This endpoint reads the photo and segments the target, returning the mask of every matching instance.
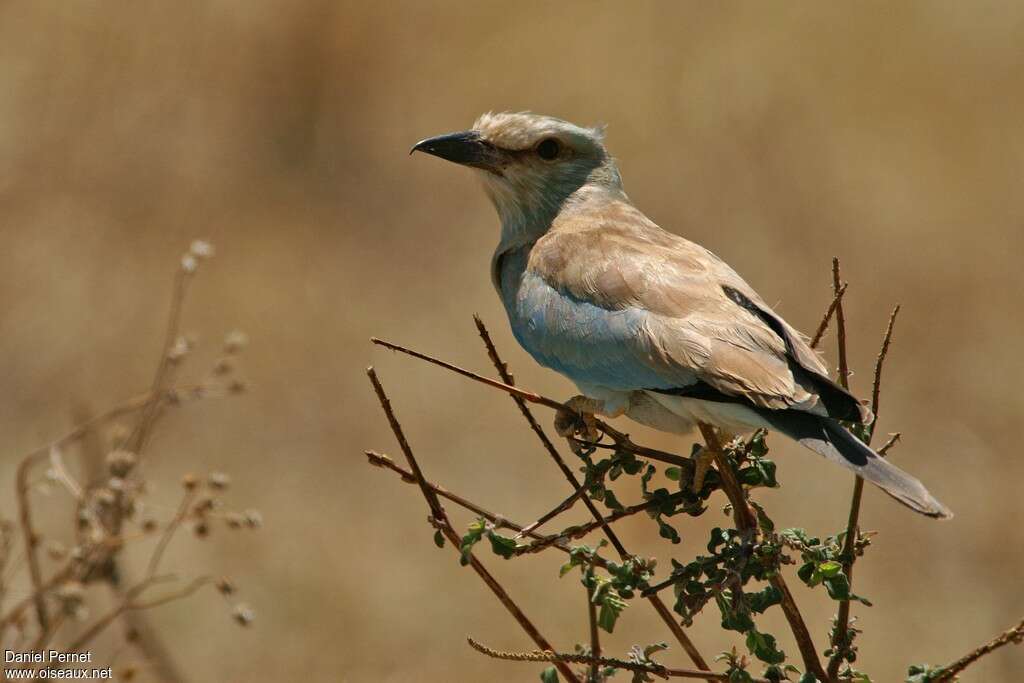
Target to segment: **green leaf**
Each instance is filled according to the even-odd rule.
[[[544,683],[558,683],[559,680],[557,671],[554,666],[550,666],[542,671],[540,675],[540,680]]]
[[[775,637],[770,634],[761,633],[754,629],[747,634],[746,644],[749,651],[761,660],[768,664],[781,664],[785,659],[785,654],[777,648]]]
[[[908,670],[908,677],[905,679],[906,683],[930,683],[938,678],[943,671],[943,667],[935,667],[925,664],[911,665]]]
[[[493,532],[489,532],[488,537],[491,543],[493,552],[505,559],[509,559],[514,556],[518,546],[515,539],[502,536]]]
[[[614,493],[614,492],[609,489],[605,489],[603,503],[604,501],[605,506],[612,510],[619,511],[624,509],[624,506],[619,502]]]
[[[460,563],[464,566],[469,563],[472,547],[481,540],[486,530],[486,519],[480,518],[469,525],[466,535],[462,537],[460,545]]]
[[[439,548],[443,548],[445,544],[445,538],[443,534],[440,530],[436,530],[433,537],[435,545]]]
[[[652,644],[646,646],[643,650],[643,654],[645,659],[649,659],[652,655],[657,653],[668,649],[668,644],[664,642]]]
[[[681,468],[677,467],[669,467],[664,470],[665,476],[670,480],[675,481],[679,481],[681,477]]]
[[[559,575],[560,578],[563,577],[572,570],[575,565],[571,561],[566,563],[560,568]]]
[[[659,534],[660,536],[669,540],[674,544],[680,543],[681,539],[677,531],[670,525],[664,522],[660,517],[656,520],[659,526]]]
[[[833,578],[842,571],[842,566],[840,563],[833,560],[829,560],[818,565],[817,570],[826,578]]]

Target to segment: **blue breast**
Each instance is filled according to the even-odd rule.
[[[631,390],[645,388],[670,388],[679,384],[679,380],[660,376],[648,360],[647,339],[642,327],[649,313],[633,306],[618,310],[606,309],[552,288],[538,275],[525,269],[529,251],[525,248],[505,254],[500,265],[501,296],[515,337],[537,362],[566,376],[575,382],[618,390]]]

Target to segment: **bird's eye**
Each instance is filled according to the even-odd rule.
[[[558,157],[561,150],[561,145],[558,140],[551,138],[546,138],[537,145],[536,150],[537,154],[542,159],[549,161],[553,160]]]

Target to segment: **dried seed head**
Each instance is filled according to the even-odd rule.
[[[119,680],[127,682],[134,681],[137,673],[137,668],[132,665],[125,665],[119,669],[118,676]]]
[[[198,485],[198,478],[193,473],[189,473],[183,476],[182,483],[183,487],[188,491],[194,490]]]
[[[168,360],[172,362],[177,362],[186,356],[193,346],[185,336],[179,336],[174,342],[168,352]]]
[[[208,522],[204,519],[196,522],[193,527],[193,533],[198,538],[203,539],[209,536],[210,530]]]
[[[129,451],[121,449],[117,449],[108,453],[106,457],[106,462],[108,470],[111,474],[117,477],[124,477],[133,469],[137,462],[137,456],[133,453]]]
[[[212,371],[215,376],[223,376],[229,374],[234,371],[234,363],[228,358],[219,358],[215,364]]]
[[[142,522],[141,527],[143,532],[148,534],[155,532],[158,528],[158,522],[151,518],[147,518]]]
[[[243,393],[247,391],[248,387],[247,383],[239,379],[235,379],[228,383],[227,388],[228,392],[232,394],[239,394]]]
[[[230,579],[225,577],[218,580],[216,584],[217,591],[226,596],[233,595],[236,591],[236,587]]]
[[[226,490],[230,484],[230,478],[226,473],[220,472],[211,472],[208,477],[208,484],[210,488],[219,491]]]
[[[212,497],[204,496],[198,500],[193,507],[193,512],[198,515],[202,516],[211,511],[216,507],[216,503]]]
[[[67,548],[62,544],[60,542],[51,540],[47,542],[46,549],[47,554],[52,560],[57,561],[64,559],[68,553]]]
[[[241,513],[235,512],[230,512],[225,515],[226,524],[229,528],[235,530],[241,529],[246,523],[246,518]]]
[[[252,509],[244,511],[245,524],[252,529],[257,529],[263,526],[263,519],[261,514],[258,510]]]
[[[255,614],[251,607],[244,603],[240,603],[235,605],[232,611],[232,616],[239,625],[243,626],[248,626],[255,620]]]
[[[249,342],[248,335],[241,331],[236,330],[227,334],[224,341],[224,351],[228,354],[235,354],[239,352],[247,346]]]
[[[131,430],[124,423],[117,423],[111,427],[108,434],[110,440],[115,446],[117,448],[121,447],[128,439],[131,435]]]
[[[215,249],[212,244],[204,240],[195,240],[191,243],[189,251],[195,258],[206,259],[212,258],[215,254]]]
[[[185,253],[181,259],[181,267],[184,272],[190,274],[194,273],[198,266],[198,262],[195,256],[190,253]]]
[[[67,581],[60,586],[56,592],[56,596],[62,607],[68,614],[73,614],[84,601],[85,591],[84,585],[78,581]]]

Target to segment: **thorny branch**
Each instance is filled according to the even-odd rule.
[[[1024,619],[1014,627],[1001,634],[944,668],[938,676],[932,679],[932,683],[946,683],[953,680],[956,676],[973,663],[1001,647],[1011,643],[1018,645],[1024,643]]]
[[[736,528],[753,536],[758,532],[757,518],[747,501],[744,491],[725,455],[721,442],[714,428],[701,422],[699,427],[709,450],[713,453],[722,481],[722,486],[732,505]],[[808,671],[824,681],[825,674],[809,631],[781,572],[775,572],[770,579],[770,583],[778,590],[781,597],[781,607],[797,642],[804,664]]]
[[[552,546],[569,553],[567,542],[602,528],[624,560],[630,557],[609,526],[617,520],[649,509],[656,500],[619,509],[606,517],[600,514],[527,407],[531,403],[562,412],[565,405],[545,396],[516,387],[505,363],[501,360],[482,321],[475,316],[477,327],[501,379],[492,379],[406,347],[374,338],[373,343],[426,361],[505,392],[513,398],[530,425],[572,485],[574,493],[541,519],[525,528],[470,501],[425,480],[420,472],[407,470],[394,464],[387,456],[366,452],[372,464],[392,469],[408,482],[419,484],[424,491],[445,498],[490,521],[496,527],[510,528],[533,541],[514,549],[516,555],[541,551]],[[591,600],[587,607],[591,630],[590,654],[562,654],[542,645],[542,650],[531,652],[499,652],[469,639],[471,647],[489,656],[508,660],[553,662],[561,670],[566,663],[588,665],[590,679],[598,675],[600,665],[648,675],[699,678],[710,681],[729,680],[734,670],[726,673],[711,672],[682,631],[671,611],[655,595],[658,589],[677,583],[674,578],[641,590],[672,630],[701,669],[668,669],[640,659],[629,661],[602,657],[595,626],[595,614]],[[808,673],[821,681],[836,682],[839,668],[849,650],[849,600],[840,600],[827,673],[823,668],[809,631],[780,572],[769,578],[798,645]],[[717,465],[722,488],[729,499],[737,529],[755,539],[759,531],[758,517],[747,502],[745,491],[723,449],[719,435],[709,425],[700,425],[706,444]],[[839,259],[833,259],[833,298],[810,343],[816,348],[833,318],[837,321],[839,383],[848,388],[849,369],[846,342],[846,322],[842,302],[848,284],[841,282]],[[614,447],[604,443],[578,442],[590,448],[610,448],[682,468],[692,474],[695,460],[637,445],[625,434],[596,419],[595,427],[614,441]],[[973,662],[1006,644],[1024,642],[1024,621],[931,676],[933,681],[949,681]],[[846,577],[851,583],[863,480],[857,477],[847,528],[839,558]],[[595,520],[582,525],[572,526],[555,535],[540,535],[534,530],[570,507],[579,499],[591,510]],[[896,306],[890,317],[875,367],[871,406],[874,419],[865,432],[868,442],[875,429],[880,403],[881,372],[890,347],[894,323],[900,308]],[[896,431],[877,452],[884,456],[901,438]],[[595,566],[610,566],[595,552],[588,560]],[[403,450],[407,448],[396,422],[391,422]],[[442,526],[448,539],[457,539],[446,520]],[[743,678],[761,683],[767,679]]]
[[[372,366],[366,371],[391,428],[431,511],[432,521],[456,549],[460,546],[460,539],[447,519],[436,494],[425,479],[382,385]],[[470,552],[469,557],[470,565],[536,644],[543,650],[553,650],[547,641],[494,577],[490,574],[476,557]],[[568,681],[580,681],[574,672],[563,662],[556,662],[555,666]]]
[[[484,645],[470,637],[466,640],[473,649],[489,657],[510,661],[569,663],[604,666],[658,676],[664,679],[673,677],[680,678],[701,679],[709,681],[730,681],[730,674],[691,669],[673,668],[646,665],[619,659],[567,653],[559,653],[552,651],[514,652],[499,651]],[[749,678],[750,683],[769,683],[768,679],[756,678]]]
[[[523,397],[512,394],[513,399],[531,427],[575,491],[581,493],[581,498],[595,520],[623,560],[629,557],[626,549],[590,499],[582,490],[578,481],[532,414]],[[708,664],[658,595],[652,595],[647,598],[668,628],[695,665],[702,670],[709,670]],[[474,321],[492,362],[505,384],[509,386],[514,386],[514,378],[510,372],[506,363],[501,359],[486,327],[479,316],[474,315]],[[636,448],[625,434],[620,433],[598,420],[597,427],[613,438],[618,447],[629,451],[631,446]],[[667,453],[682,467],[688,469],[693,467],[692,462]],[[646,456],[654,460],[652,449],[636,449],[647,451]],[[634,450],[636,455],[644,455]]]
[[[864,485],[863,479],[857,475],[852,495],[842,554],[843,571],[851,588],[853,583],[853,569],[856,558],[855,547],[860,534],[859,525],[859,517]],[[875,365],[872,392],[872,422],[867,431],[866,442],[870,445],[878,419],[883,364],[889,351],[894,325],[901,306],[896,305],[891,313]],[[836,676],[850,646],[849,637],[850,600],[842,600],[839,605],[832,644],[833,650],[828,667],[828,674],[832,679]],[[842,360],[846,358],[845,335],[839,338],[840,349],[839,355]],[[887,450],[900,437],[896,433],[883,449]],[[834,283],[838,283],[838,260],[835,260]]]

